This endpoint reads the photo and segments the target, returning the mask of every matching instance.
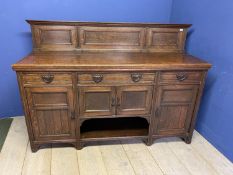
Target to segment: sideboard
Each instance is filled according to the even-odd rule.
[[[37,151],[41,145],[56,143],[66,143],[74,145],[77,149],[81,149],[86,142],[138,138],[145,140],[147,145],[151,145],[155,139],[174,136],[181,137],[186,143],[190,143],[203,90],[206,74],[211,65],[202,60],[186,54],[184,50],[187,31],[190,26],[189,24],[161,24],[139,23],[109,23],[54,21],[42,21],[28,20],[32,30],[33,52],[12,66],[16,72],[26,120],[31,147],[33,152]]]

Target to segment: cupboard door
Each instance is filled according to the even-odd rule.
[[[36,140],[48,140],[71,139],[75,138],[75,122],[73,98],[72,89],[70,88],[62,88],[55,87],[47,88],[26,88],[27,97],[31,114],[33,128],[34,130],[34,135]]]
[[[152,98],[153,86],[121,86],[123,87],[118,87],[117,92],[117,115],[146,115],[151,113],[151,104]]]
[[[159,107],[156,112],[156,117],[158,117],[158,121],[157,130],[155,134],[167,135],[182,134],[186,132],[188,130],[190,122],[192,117],[198,90],[198,85],[169,85],[165,86],[161,86],[159,89]]]
[[[114,108],[115,102],[115,91],[113,87],[98,87],[94,86],[96,87],[80,87],[79,94],[80,113],[80,117],[85,117],[106,116],[110,116],[115,114],[115,106]]]

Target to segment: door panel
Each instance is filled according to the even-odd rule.
[[[26,88],[28,103],[29,101],[29,106],[31,113],[32,123],[36,140],[40,140],[55,139],[57,140],[67,138],[65,139],[70,139],[75,138],[75,122],[71,119],[75,116],[72,116],[74,110],[72,88],[62,88],[52,87],[50,88]]]
[[[68,110],[66,109],[57,109],[53,110],[35,110],[35,112],[33,114],[34,119],[37,120],[38,124],[38,129],[39,137],[50,136],[58,136],[56,135],[63,136],[69,136],[70,134],[70,121],[68,120],[69,114]]]
[[[35,92],[32,94],[33,104],[35,106],[52,105],[67,105],[68,101],[67,103],[67,96],[66,92],[39,92]]]
[[[152,97],[153,86],[121,86],[123,87],[118,87],[117,92],[117,114],[120,115],[143,115],[150,114]]]
[[[180,134],[184,133],[188,130],[190,121],[191,121],[192,116],[195,103],[195,102],[197,95],[198,86],[196,85],[170,85],[166,86],[161,86],[159,89],[159,107],[157,113],[158,121],[157,134]]]
[[[115,114],[115,109],[114,105],[115,101],[115,92],[114,88],[110,87],[80,87],[80,96],[79,100],[80,106],[80,117],[86,117],[93,116],[91,117],[100,116],[110,116]]]

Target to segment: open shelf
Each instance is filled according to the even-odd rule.
[[[119,137],[124,138],[122,137],[136,136],[134,137],[142,136],[146,136],[148,135],[148,131],[149,125],[146,119],[138,117],[131,117],[129,118],[110,118],[94,119],[86,120],[82,125],[80,131],[81,129],[81,139],[87,139],[108,138],[114,138]]]

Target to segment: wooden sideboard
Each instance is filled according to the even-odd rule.
[[[40,145],[55,143],[66,143],[73,144],[78,150],[86,143],[91,141],[114,140],[119,139],[140,138],[145,140],[147,145],[151,145],[155,139],[163,137],[176,136],[183,138],[186,143],[190,143],[203,90],[206,74],[211,65],[204,61],[184,53],[184,49],[187,30],[190,25],[186,24],[160,24],[116,23],[75,22],[41,21],[29,21],[32,30],[33,52],[12,66],[16,72],[23,104],[31,147],[33,152],[37,151]]]

